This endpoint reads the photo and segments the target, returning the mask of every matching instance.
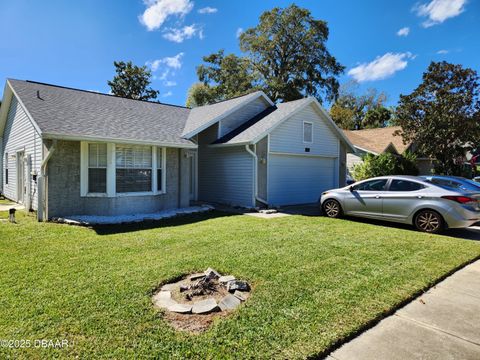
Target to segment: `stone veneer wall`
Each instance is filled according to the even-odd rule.
[[[58,141],[56,149],[48,164],[48,218],[72,215],[119,215],[124,214],[147,213],[189,206],[189,169],[187,160],[184,156],[184,150],[175,148],[167,148],[166,155],[166,194],[157,195],[109,197],[80,197],[80,141]],[[181,176],[179,180],[179,169]],[[181,163],[181,169],[178,168]]]

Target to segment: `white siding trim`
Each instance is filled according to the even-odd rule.
[[[49,133],[42,133],[44,139],[52,139],[74,141],[99,142],[103,143],[108,142],[116,143],[121,144],[144,145],[151,146],[168,147],[175,148],[187,148],[196,149],[197,145],[193,143],[191,144],[179,144],[162,142],[146,141],[135,140],[127,139],[113,138],[103,137],[99,137],[79,136]]]
[[[107,197],[115,197],[116,193],[116,181],[115,177],[116,173],[116,160],[115,143],[107,143]]]

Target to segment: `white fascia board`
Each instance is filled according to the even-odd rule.
[[[280,125],[293,116],[305,108],[310,104],[312,103],[313,99],[314,98],[308,98],[308,100],[303,104],[293,111],[287,115],[271,127],[262,133],[258,135],[252,140],[251,139],[251,143],[256,143],[262,139],[267,135],[269,134]]]
[[[243,142],[233,143],[229,143],[211,144],[207,145],[207,147],[217,148],[222,147],[227,147],[242,146],[254,144],[254,143],[249,141],[245,141]]]
[[[378,153],[371,150],[366,149],[355,145],[353,145],[355,149],[358,149],[364,152],[369,153],[375,155],[379,155]]]
[[[137,140],[117,138],[99,137],[88,136],[82,135],[69,135],[50,133],[44,133],[43,136],[44,139],[52,139],[74,141],[106,142],[143,145],[157,146],[161,147],[182,148],[195,149],[199,146],[195,144],[183,144],[162,142],[148,141]]]
[[[324,116],[325,116],[328,122],[343,142],[348,146],[351,151],[351,152],[355,152],[355,148],[354,146],[346,136],[342,130],[338,128],[338,127],[330,116],[326,111],[316,99],[312,97],[313,102]]]

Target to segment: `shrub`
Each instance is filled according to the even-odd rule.
[[[362,163],[354,166],[353,171],[353,176],[356,181],[362,180],[373,177],[389,175],[418,175],[418,169],[415,164],[416,156],[408,152],[404,155],[396,155],[389,153],[385,153],[378,155],[367,154],[363,159]]]

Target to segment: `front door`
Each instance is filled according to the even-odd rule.
[[[383,200],[382,198],[385,192],[385,189],[388,179],[377,179],[363,182],[352,187],[352,191],[346,195],[344,202],[344,210],[346,214],[371,217],[382,217],[383,208]]]
[[[22,150],[21,152],[17,152],[17,161],[16,165],[17,169],[17,188],[16,186],[17,194],[17,202],[23,204],[24,202],[25,186],[25,170],[24,157],[24,153]]]

